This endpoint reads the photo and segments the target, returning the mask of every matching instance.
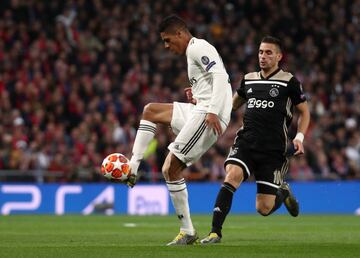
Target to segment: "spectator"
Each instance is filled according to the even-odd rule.
[[[112,152],[121,152],[129,157],[141,111],[147,102],[170,102],[184,98],[183,89],[189,85],[185,71],[185,61],[166,58],[156,29],[160,19],[174,10],[193,26],[194,35],[207,37],[218,49],[230,74],[233,89],[237,88],[243,74],[256,69],[256,53],[259,40],[267,33],[284,39],[285,47],[283,66],[290,71],[295,72],[309,96],[313,121],[305,140],[306,156],[292,162],[289,175],[295,180],[332,179],[360,179],[360,138],[359,134],[360,108],[360,1],[284,1],[260,6],[258,1],[231,1],[226,3],[210,0],[205,3],[190,1],[102,1],[53,1],[16,1],[4,0],[0,5],[0,169],[39,170],[46,175],[57,169],[65,173],[58,181],[70,181],[75,180],[96,181],[105,180],[97,175],[102,158]],[[201,177],[191,177],[201,181],[205,177],[222,178],[220,164],[228,150],[242,117],[237,113],[226,132],[218,142],[213,156],[204,158],[190,170],[202,171]],[[167,151],[166,146],[172,140],[166,129],[162,129],[156,150],[143,166],[151,169],[151,176],[143,179],[153,181]],[[268,12],[273,16],[268,19]]]

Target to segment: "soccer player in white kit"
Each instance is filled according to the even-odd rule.
[[[181,222],[180,233],[168,245],[189,245],[198,241],[198,237],[191,221],[188,200],[188,193],[182,171],[196,161],[216,142],[218,137],[223,133],[229,123],[232,106],[232,92],[229,77],[220,56],[215,48],[205,40],[193,37],[189,31],[185,22],[175,14],[165,18],[159,25],[159,29],[165,48],[176,54],[181,55],[185,54],[187,58],[188,73],[191,89],[185,92],[190,103],[150,103],[145,106],[135,140],[133,148],[133,155],[130,162],[132,177],[127,183],[131,188],[135,184],[138,167],[150,142],[154,137],[158,123],[170,126],[177,137],[168,147],[169,152],[163,164],[162,171],[177,215]]]

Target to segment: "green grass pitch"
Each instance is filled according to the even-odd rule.
[[[229,216],[224,226],[222,244],[207,246],[202,245],[169,247],[164,245],[178,233],[179,224],[175,215],[168,216],[77,216],[14,215],[0,217],[0,257],[126,257],[271,257],[360,257],[360,217],[350,216],[302,215],[296,218],[288,216],[276,215],[265,217],[258,215],[233,215]],[[193,222],[201,238],[208,233],[211,222],[211,215],[192,215]]]

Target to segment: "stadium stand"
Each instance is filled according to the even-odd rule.
[[[9,0],[0,2],[0,179],[5,181],[72,182],[96,182],[105,180],[98,173],[103,157],[112,152],[121,152],[129,157],[142,109],[147,102],[160,102],[185,101],[184,87],[188,86],[185,63],[182,58],[169,58],[158,35],[157,24],[166,14],[177,13],[189,23],[194,36],[206,38],[215,45],[222,57],[231,77],[233,89],[237,88],[242,77],[247,72],[257,69],[257,44],[264,35],[271,34],[282,39],[286,48],[282,65],[300,80],[308,96],[312,117],[312,121],[305,141],[306,155],[292,159],[288,180],[347,180],[360,179],[360,1],[308,1],[304,0],[288,1],[201,1],[151,1],[101,0],[85,1],[35,1]],[[223,162],[236,131],[240,126],[242,113],[233,114],[232,124],[216,145],[197,163],[186,170],[187,179],[201,181],[216,181],[224,177]],[[141,167],[143,181],[156,182],[161,180],[161,165],[167,151],[167,146],[173,137],[168,128],[160,127]]]

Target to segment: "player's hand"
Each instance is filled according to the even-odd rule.
[[[304,147],[302,142],[296,139],[293,140],[294,149],[295,151],[294,156],[304,154]]]
[[[212,113],[207,113],[205,120],[206,126],[209,128],[213,129],[214,133],[219,136],[222,134],[222,130],[221,126],[220,121],[217,115]]]
[[[188,87],[184,89],[184,90],[187,100],[191,103],[195,105],[196,104],[196,100],[193,98],[192,89],[191,87]]]

